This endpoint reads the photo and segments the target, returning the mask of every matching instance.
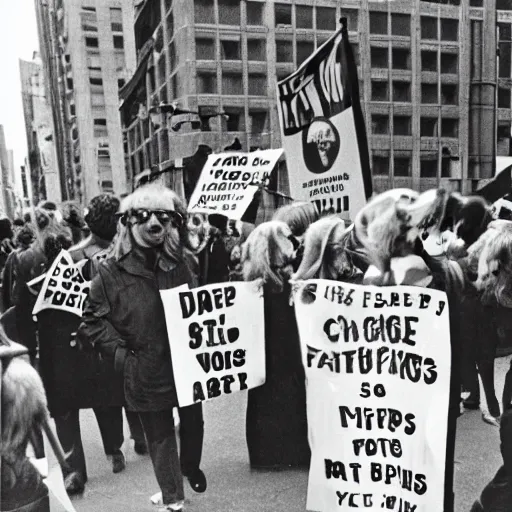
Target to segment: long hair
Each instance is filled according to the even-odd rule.
[[[272,220],[285,222],[290,228],[293,235],[297,237],[304,235],[309,226],[318,220],[320,217],[318,210],[314,204],[309,202],[294,202],[294,203],[280,207],[273,215]]]
[[[120,213],[129,215],[130,210],[142,208],[154,209],[173,210],[180,214],[184,221],[177,231],[173,229],[168,229],[164,244],[164,251],[167,255],[180,260],[183,259],[183,253],[184,249],[191,250],[188,229],[188,216],[185,203],[182,200],[174,191],[164,186],[157,183],[150,183],[139,188],[122,200],[120,208]],[[118,233],[116,238],[112,256],[116,260],[120,259],[132,250],[134,246],[134,242],[130,227],[128,223],[124,224],[120,222],[118,225]]]
[[[243,245],[241,260],[243,277],[246,282],[262,278],[264,284],[273,292],[278,293],[282,292],[286,283],[290,277],[293,270],[293,263],[295,256],[295,249],[291,239],[292,235],[290,229],[284,222],[276,221],[270,221],[261,224],[255,228]]]

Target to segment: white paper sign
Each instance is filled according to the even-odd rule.
[[[239,220],[248,208],[257,190],[260,183],[267,183],[271,173],[282,153],[283,149],[273,149],[269,150],[260,150],[248,153],[234,152],[209,155],[198,182],[189,202],[189,211],[211,214],[215,213],[223,215],[231,219]]]
[[[164,307],[173,365],[174,378],[180,407],[230,394],[237,391],[250,389],[265,384],[265,340],[263,299],[262,292],[255,282],[235,282],[209,285],[189,290],[183,288],[160,291]]]
[[[348,285],[326,280],[313,280],[301,284],[295,294],[295,307],[307,380],[307,411],[312,458],[309,477],[307,509],[316,512],[351,511],[356,508],[372,511],[430,512],[443,510],[443,498],[450,377],[450,336],[447,297],[443,292],[415,287],[381,287]]]
[[[59,254],[46,274],[39,294],[32,312],[33,315],[37,315],[41,311],[47,309],[57,309],[65,311],[81,316],[83,309],[85,300],[88,295],[90,287],[90,282],[85,279],[82,273],[82,269],[87,260],[83,260],[75,264],[70,254],[63,249]],[[35,285],[38,278],[28,283],[29,287]]]

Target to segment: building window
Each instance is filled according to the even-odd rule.
[[[393,101],[398,102],[411,102],[411,85],[409,82],[397,81],[393,81]]]
[[[447,53],[441,53],[441,74],[457,74],[458,70],[458,58],[457,54]]]
[[[86,60],[87,58],[87,66],[89,70],[101,70],[101,66],[100,53],[98,52],[93,52],[89,51],[88,50]]]
[[[276,41],[276,62],[293,62],[293,45],[291,41],[284,41]]]
[[[403,136],[407,136],[411,135],[411,116],[393,116],[393,131],[394,135]]]
[[[243,95],[243,83],[241,74],[233,73],[228,73],[224,72],[222,76],[222,95]]]
[[[497,0],[496,4],[496,8],[499,10],[508,10],[508,11],[512,10],[512,0]]]
[[[441,136],[448,138],[458,138],[458,127],[459,123],[458,119],[441,119]]]
[[[385,176],[389,176],[389,167],[390,161],[389,156],[378,155],[374,155],[372,159],[372,174],[375,175]]]
[[[266,61],[266,39],[247,39],[248,61]]]
[[[73,104],[71,104],[69,108],[70,112],[70,114],[72,117],[76,116],[76,106]]]
[[[296,5],[296,28],[301,28],[306,29],[313,28],[313,8],[309,6],[300,5]],[[318,25],[318,19],[317,22]]]
[[[115,49],[123,49],[124,47],[124,40],[123,36],[119,35],[114,35],[113,38],[113,44]]]
[[[389,91],[388,82],[380,81],[372,81],[372,90],[371,99],[374,101],[389,101]]]
[[[114,32],[121,32],[123,31],[123,27],[122,10],[121,8],[110,8],[110,10],[111,30]]]
[[[376,135],[389,135],[389,117],[386,115],[375,114],[371,116],[372,128],[372,133]]]
[[[308,58],[309,58],[314,51],[314,46],[313,42],[303,41],[297,41],[297,67],[301,64]]]
[[[248,79],[248,91],[249,95],[258,96],[267,96],[267,76],[260,74],[249,74]]]
[[[240,39],[236,40],[230,40],[220,40],[221,56],[221,60],[240,60],[241,58]]]
[[[483,7],[483,0],[470,0],[470,6],[473,7]]]
[[[276,27],[285,26],[292,26],[292,9],[291,5],[284,4],[278,3],[274,3],[275,13],[275,23]]]
[[[511,93],[510,88],[506,87],[508,88],[499,87],[498,90],[498,107],[501,108],[505,108],[510,109],[511,105]]]
[[[104,93],[102,88],[100,91],[91,91],[91,105],[93,109],[104,109],[105,107],[105,98]]]
[[[217,94],[217,76],[213,73],[198,73],[197,78],[197,90],[198,94]],[[177,94],[173,92],[173,96],[177,98]]]
[[[392,65],[393,69],[402,70],[407,70],[411,69],[410,51],[408,49],[394,48],[392,50]]]
[[[196,60],[215,60],[215,40],[208,38],[196,38],[195,42],[196,44]]]
[[[108,136],[107,123],[105,118],[98,118],[94,119],[94,136],[97,137],[106,137]]]
[[[114,56],[115,60],[116,71],[123,71],[125,68],[125,55],[123,51],[117,51]]]
[[[407,177],[411,176],[411,164],[412,160],[408,157],[394,157],[394,176],[399,177]]]
[[[371,47],[371,67],[376,68],[387,69],[389,65],[388,58],[389,53],[387,48]]]
[[[249,128],[251,134],[260,134],[265,133],[268,129],[267,120],[268,122],[268,111],[251,110],[250,108],[249,112],[249,116],[250,124]]]
[[[437,18],[426,16],[421,16],[421,39],[429,39],[438,40],[438,31]]]
[[[384,34],[382,35],[388,34],[388,17],[387,13],[381,12],[370,12],[370,33],[373,34]]]
[[[405,14],[401,14],[393,13],[391,16],[391,34],[399,36],[410,36],[411,30],[411,19],[409,15]]]
[[[437,137],[438,133],[437,132],[437,127],[438,119],[436,118],[425,117],[421,117],[420,122],[420,137]]]
[[[441,40],[446,41],[458,41],[458,20],[454,19],[441,19]]]
[[[421,102],[425,104],[438,104],[438,88],[437,84],[421,84]]]
[[[433,51],[421,51],[421,61],[422,71],[426,71],[435,72],[437,71],[437,63],[438,65],[437,56],[437,52]]]
[[[245,112],[244,108],[231,107],[227,107],[223,110],[225,110],[229,117],[226,123],[226,130],[229,132],[241,132],[246,130],[245,123]]]
[[[341,9],[340,12],[340,16],[341,18],[345,17],[347,20],[348,30],[351,31],[357,31],[358,29],[358,13],[357,9]]]
[[[96,8],[92,6],[82,6],[82,10],[84,11],[96,13]]]
[[[97,16],[95,12],[82,12],[80,16],[81,16],[81,27],[83,31],[92,32],[98,32],[97,25]]]
[[[248,1],[246,5],[246,13],[247,25],[263,25],[263,12],[264,4],[259,2],[252,2]]]
[[[218,0],[219,24],[230,25],[240,26],[240,0]]]
[[[430,158],[423,157],[420,161],[420,178],[437,178],[437,158],[434,157]]]
[[[96,86],[103,86],[103,82],[102,78],[94,77],[90,77],[89,80],[90,84]]]
[[[66,81],[66,85],[68,90],[73,90],[74,86],[74,83],[72,78],[67,78]]]
[[[458,105],[458,88],[456,84],[441,84],[441,103],[444,105]]]
[[[125,83],[126,83],[125,79],[121,78],[119,79],[118,80],[118,87],[120,90],[123,86],[124,88]]]
[[[317,30],[328,30],[332,31],[336,30],[336,12],[335,8],[325,7],[316,7],[316,24]]]
[[[510,42],[505,42],[501,41],[499,44],[499,60],[498,58],[499,66],[499,78],[511,78],[511,71],[512,47]]]
[[[214,5],[214,0],[194,0],[194,8],[195,24],[214,24],[215,20]]]
[[[85,41],[86,47],[93,48],[98,48],[98,38],[96,37],[85,37]]]

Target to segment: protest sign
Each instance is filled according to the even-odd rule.
[[[278,106],[283,145],[289,172],[290,194],[296,200],[313,201],[321,212],[328,211],[342,215],[347,220],[353,220],[372,193],[372,181],[369,163],[369,156],[365,125],[359,99],[359,85],[355,63],[347,32],[345,18],[342,22],[342,28],[319,48],[293,73],[277,84]]]
[[[165,313],[173,366],[174,378],[180,407],[230,394],[237,391],[249,389],[262,385],[265,381],[264,313],[262,292],[255,282],[235,282],[209,285],[189,290],[183,288],[160,291]]]
[[[250,204],[257,190],[260,183],[266,184],[277,162],[283,151],[282,149],[272,149],[270,150],[260,150],[248,153],[234,152],[209,155],[197,184],[189,202],[189,211],[210,214],[221,214],[231,219],[240,220]]]
[[[70,254],[63,249],[59,254],[46,274],[40,291],[32,312],[33,315],[37,315],[41,311],[47,309],[57,309],[69,312],[77,315],[81,318],[85,300],[88,295],[90,287],[90,282],[85,279],[82,273],[85,260],[75,264]],[[34,286],[40,278],[37,278],[27,284],[29,287]]]
[[[380,287],[351,285],[325,280],[314,280],[298,284],[294,297],[307,383],[307,414],[312,457],[309,478],[307,509],[316,512],[336,512],[358,508],[375,511],[418,512],[442,511],[447,434],[447,423],[450,377],[450,339],[448,306],[446,294],[439,291],[415,287]]]

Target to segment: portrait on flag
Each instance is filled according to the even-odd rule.
[[[283,152],[283,149],[272,149],[255,151],[248,153],[229,153],[213,154],[209,156],[189,202],[189,211],[193,213],[221,214],[231,219],[240,220],[252,201],[259,186],[267,184],[273,169]]]
[[[174,378],[180,407],[184,407],[192,404],[260,386],[265,383],[265,345],[263,295],[256,282],[233,282],[209,285],[189,290],[183,287],[160,291],[164,308],[172,357]]]
[[[90,287],[90,281],[86,280],[82,272],[85,260],[75,264],[70,254],[66,251],[62,250],[55,260],[45,276],[35,304],[31,314],[36,315],[41,311],[47,309],[57,309],[69,312],[81,317],[83,309],[84,303],[88,295]],[[32,287],[36,286],[42,277],[39,277],[28,283],[27,286]]]
[[[338,213],[348,220],[352,220],[372,193],[371,177],[365,127],[359,100],[357,69],[353,57],[346,28],[344,26],[304,62],[295,73],[277,83],[278,106],[282,137],[288,167],[291,196],[295,199],[315,202],[319,210]]]
[[[356,508],[426,512],[443,510],[443,497],[451,366],[451,354],[448,303],[444,292],[416,287],[402,286],[382,287],[351,285],[323,279],[297,283],[294,300],[307,383],[307,406],[309,437],[312,453],[308,487],[307,510],[334,512]]]

